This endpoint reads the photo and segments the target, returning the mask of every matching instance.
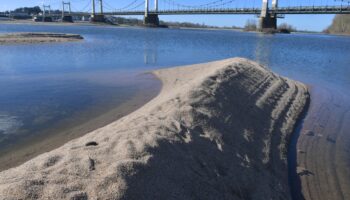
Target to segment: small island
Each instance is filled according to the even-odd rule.
[[[77,34],[73,34],[53,33],[14,33],[12,34],[8,34],[0,35],[0,45],[17,44],[31,44],[42,43],[63,42],[70,42],[79,41],[83,39],[83,37]]]

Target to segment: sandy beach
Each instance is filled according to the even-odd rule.
[[[13,34],[8,34],[0,35],[0,45],[19,44],[31,44],[42,43],[63,42],[69,42],[80,41],[84,38],[82,36],[75,34],[71,34],[51,33],[11,33]]]
[[[91,132],[52,151],[38,156],[19,166],[0,172],[0,198],[5,199],[290,199],[287,168],[287,149],[288,141],[295,125],[309,97],[306,86],[298,82],[279,76],[261,65],[245,59],[236,58],[209,63],[158,70],[153,73],[164,83],[160,94],[138,110],[106,126]]]

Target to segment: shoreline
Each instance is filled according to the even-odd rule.
[[[312,99],[308,112],[300,125],[300,133],[294,137],[295,149],[295,173],[293,182],[301,185],[294,185],[298,191],[293,200],[307,199],[306,200],[318,199],[322,200],[335,199],[350,199],[350,172],[348,166],[349,161],[348,152],[348,145],[350,141],[350,136],[347,134],[350,129],[350,101],[350,97],[344,89],[333,86],[315,86],[309,91]]]
[[[8,196],[24,199],[27,195],[34,195],[43,198],[71,198],[76,197],[93,198],[98,196],[104,198],[135,198],[147,196],[151,198],[164,198],[169,195],[179,194],[189,198],[195,196],[202,199],[231,199],[236,197],[247,198],[263,197],[270,198],[289,198],[289,190],[286,169],[286,149],[288,145],[288,139],[308,97],[306,87],[300,83],[277,75],[260,65],[245,59],[236,58],[200,64],[158,70],[154,72],[162,81],[162,91],[152,100],[136,111],[108,125],[69,142],[59,148],[35,158],[16,168],[12,168],[0,173],[0,193],[6,191]],[[60,184],[68,182],[67,189],[79,187],[78,191],[62,193]],[[30,180],[34,181],[31,185],[23,183]],[[206,194],[202,193],[202,187],[206,187]],[[272,170],[266,170],[266,165],[270,166]],[[41,187],[34,191],[32,187]],[[46,183],[39,186],[37,182]],[[262,86],[260,81],[266,81]],[[202,185],[198,188],[192,185]],[[32,191],[29,194],[22,191]],[[269,131],[268,126],[274,127]],[[41,173],[47,174],[42,178]],[[36,177],[35,181],[29,177]],[[269,141],[266,146],[265,139]],[[279,185],[278,189],[273,185]],[[188,179],[193,181],[183,181]]]
[[[73,118],[73,122],[68,122],[69,124],[63,123],[63,128],[59,123],[58,130],[54,127],[46,129],[15,145],[1,151],[0,152],[0,172],[17,166],[39,155],[57,148],[68,142],[109,124],[133,112],[141,107],[152,99],[157,96],[161,89],[161,84],[158,78],[150,73],[145,74],[150,74],[151,78],[156,82],[150,86],[152,88],[147,88],[147,91],[139,91],[128,100],[106,112],[83,121],[79,122],[73,126],[69,125],[75,121]]]
[[[297,169],[298,164],[297,163],[297,158],[298,150],[297,148],[298,140],[301,134],[304,123],[310,111],[311,101],[313,98],[310,97],[306,103],[306,104],[299,118],[296,123],[293,131],[289,140],[288,149],[288,180],[290,189],[291,197],[292,200],[303,200],[304,198],[302,192],[301,186],[301,182],[298,176]],[[309,87],[308,87],[311,97],[312,91]]]

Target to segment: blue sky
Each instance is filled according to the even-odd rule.
[[[171,21],[185,21],[199,23],[204,23],[209,25],[228,26],[236,25],[237,26],[243,26],[248,19],[257,19],[256,16],[250,15],[178,15],[174,16],[160,16],[160,20]],[[334,16],[332,15],[286,15],[284,19],[279,19],[279,23],[286,22],[302,30],[306,30],[321,31],[330,25]],[[62,0],[0,0],[0,10],[3,11],[25,6],[40,6],[43,4],[51,5],[52,9],[60,9]],[[334,0],[280,0],[280,6],[310,6],[314,5],[318,6],[325,5],[338,5],[342,3],[341,1],[338,2]],[[219,0],[159,0],[159,5],[160,9],[166,9],[174,7],[181,8],[182,5],[189,6],[205,4],[214,1],[221,1]],[[262,0],[235,0],[225,5],[221,5],[221,7],[260,7]],[[124,7],[135,0],[104,0],[106,3],[105,8],[107,11]],[[81,10],[84,8],[90,8],[89,4],[92,0],[70,0],[72,4],[73,10]],[[142,0],[136,0],[136,3],[129,7],[129,8],[142,4]],[[150,7],[153,7],[153,0],[150,0]],[[223,2],[228,2],[231,0],[220,0]],[[138,10],[143,9],[143,5],[141,5]],[[348,4],[343,2],[343,6]]]

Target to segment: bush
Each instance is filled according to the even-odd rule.
[[[296,28],[291,25],[290,25],[286,23],[283,23],[279,25],[278,28],[278,32],[282,33],[286,33],[295,32],[296,30]]]
[[[245,31],[256,31],[257,29],[257,24],[256,20],[249,19],[249,21],[248,19],[245,25],[244,28]]]

